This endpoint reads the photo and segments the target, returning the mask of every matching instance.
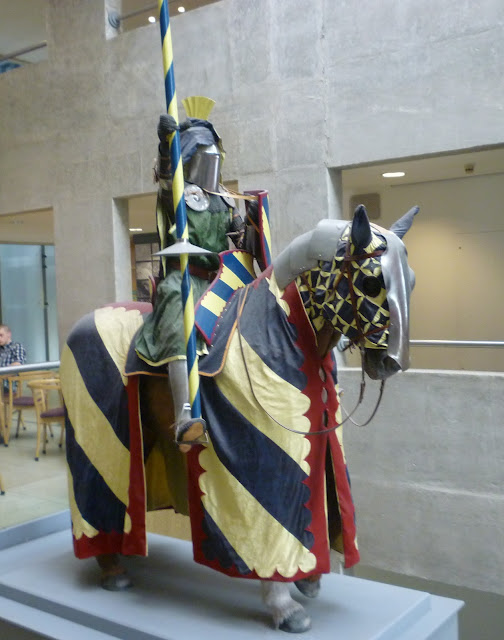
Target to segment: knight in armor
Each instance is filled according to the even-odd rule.
[[[201,297],[212,281],[219,267],[218,253],[229,249],[229,237],[239,249],[243,236],[244,224],[232,198],[228,197],[219,183],[221,167],[224,152],[221,140],[211,123],[204,119],[190,117],[179,126],[181,153],[184,176],[184,187],[189,242],[213,253],[189,256],[189,273],[195,302]],[[203,419],[192,419],[189,397],[181,288],[182,276],[178,259],[163,256],[153,311],[146,319],[136,338],[136,352],[143,360],[153,366],[166,366],[175,409],[175,440],[184,451],[203,434],[205,427]],[[155,178],[158,182],[157,211],[157,224],[161,250],[177,242],[176,225],[172,188],[168,137],[178,126],[171,116],[161,115],[158,126],[159,145]],[[207,350],[203,340],[197,336],[197,353],[202,356]],[[185,100],[187,115],[192,116]]]

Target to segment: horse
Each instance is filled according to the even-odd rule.
[[[261,580],[263,600],[277,628],[294,633],[308,630],[312,622],[305,608],[290,596],[290,581],[307,597],[317,597],[322,574],[330,571],[330,548],[342,552],[346,568],[358,562],[354,512],[342,442],[342,418],[338,401],[336,365],[333,350],[341,335],[362,352],[363,372],[380,381],[409,366],[409,299],[415,281],[402,240],[419,208],[411,209],[387,230],[370,223],[364,206],[357,207],[351,222],[327,218],[289,244],[253,282],[236,290],[221,314],[207,354],[198,359],[202,412],[208,426],[208,445],[194,445],[185,456],[173,443],[173,411],[165,372],[142,363],[134,351],[134,336],[150,307],[144,303],[115,303],[82,317],[71,331],[61,357],[61,380],[66,409],[67,456],[74,553],[79,558],[97,557],[104,589],[119,590],[131,586],[131,580],[120,563],[120,555],[146,555],[145,511],[168,508],[190,516],[195,561],[231,576]]]

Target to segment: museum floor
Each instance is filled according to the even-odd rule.
[[[47,453],[35,462],[36,430],[34,417],[27,412],[27,428],[17,439],[12,437],[8,447],[0,446],[0,469],[6,494],[0,496],[0,529],[8,527],[67,509],[68,505],[64,448],[58,448],[59,428],[55,429],[54,437],[47,443]],[[504,596],[476,591],[373,569],[359,564],[355,571],[355,576],[425,591],[442,596],[464,600],[466,604],[460,613],[460,640],[502,640],[504,625]],[[166,511],[147,514],[147,527],[149,531],[189,540],[190,534],[188,519]],[[28,634],[24,637],[21,633],[15,640],[36,637]]]
[[[59,427],[54,427],[54,436],[47,444],[47,452],[44,456],[41,452],[39,461],[34,460],[36,444],[36,429],[35,416],[26,410],[26,430],[22,430],[18,438],[11,436],[8,448],[0,444],[0,469],[6,494],[0,496],[0,529],[11,526],[66,509],[68,505],[64,448],[59,448]]]

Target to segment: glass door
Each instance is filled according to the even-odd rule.
[[[0,322],[9,326],[12,332],[12,340],[23,343],[27,353],[27,364],[59,359],[57,324],[56,297],[54,259],[54,247],[47,245],[0,245]]]

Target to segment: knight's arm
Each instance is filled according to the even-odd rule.
[[[239,213],[237,208],[233,208],[231,215],[230,231],[226,234],[230,238],[237,249],[242,249],[245,231],[245,223]]]

